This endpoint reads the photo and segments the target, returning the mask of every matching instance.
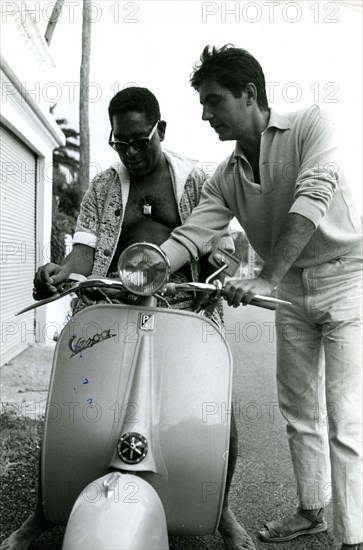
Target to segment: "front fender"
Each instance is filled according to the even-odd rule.
[[[78,497],[74,505],[67,525],[62,550],[94,550],[98,549],[119,550],[168,550],[169,548],[165,515],[161,500],[151,485],[141,478],[131,474],[123,474],[119,472],[112,472],[94,481],[86,487]]]

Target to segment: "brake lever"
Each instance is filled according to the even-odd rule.
[[[17,316],[24,313],[41,306],[56,300],[62,296],[58,292],[50,297],[42,300],[37,301],[34,303],[24,308],[15,314],[15,316]]]
[[[51,296],[42,300],[37,301],[19,311],[19,312],[15,313],[15,317],[19,315],[32,310],[59,299],[75,291],[75,287],[80,285],[78,281],[73,283],[62,283],[59,286],[61,292],[58,292]],[[66,285],[70,285],[68,289],[63,290]]]
[[[38,301],[28,306],[14,315],[16,316],[51,302],[64,297],[65,296],[72,293],[83,289],[95,287],[95,288],[100,287],[117,286],[118,284],[116,281],[104,279],[100,278],[99,280],[92,280],[85,278],[85,280],[78,281],[72,282],[65,282],[60,284],[59,287],[61,291],[48,298]],[[121,283],[119,283],[119,290],[123,290],[123,287]]]

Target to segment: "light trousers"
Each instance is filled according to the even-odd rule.
[[[287,432],[300,506],[305,509],[323,508],[331,501],[333,505],[334,533],[338,540],[347,544],[355,544],[363,541],[362,528],[362,313],[362,261],[354,259],[342,258],[328,263],[303,269],[291,268],[278,288],[278,297],[293,303],[291,307],[278,307],[276,314],[277,336],[277,383],[280,409],[287,421]]]

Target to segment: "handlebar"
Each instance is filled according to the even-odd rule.
[[[171,296],[180,291],[190,291],[203,292],[209,294],[211,294],[217,290],[222,290],[223,288],[222,284],[218,279],[212,283],[179,283],[181,284],[167,283],[164,295]],[[275,310],[277,304],[286,305],[291,305],[291,302],[289,302],[272,297],[259,295],[256,294],[249,303],[248,305],[253,305],[258,307],[262,307],[266,309]]]
[[[120,291],[124,290],[124,287],[120,281],[106,278],[79,280],[83,276],[75,275],[71,273],[67,282],[61,283],[58,287],[59,292],[49,297],[35,302],[15,314],[16,316],[51,302],[62,298],[70,294],[89,288],[107,288]],[[77,280],[71,280],[73,277]]]
[[[73,274],[70,274],[68,281],[59,285],[59,292],[50,297],[36,302],[16,313],[18,315],[64,297],[72,293],[89,288],[106,288],[121,292],[126,289],[120,281],[106,278],[79,280],[80,276],[76,275],[73,278],[77,280],[72,282]],[[197,282],[181,283],[167,283],[162,294],[165,296],[172,296],[181,291],[203,292],[209,294],[223,291],[223,286],[220,280],[216,279],[213,283],[201,283]],[[291,303],[271,297],[255,295],[249,303],[249,305],[253,305],[259,307],[272,310],[276,309],[277,304],[291,305]]]

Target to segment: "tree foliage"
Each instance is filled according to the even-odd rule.
[[[79,186],[79,133],[75,130],[69,127],[67,119],[56,119],[56,121],[65,135],[66,141],[65,145],[54,150],[53,155],[53,191],[52,214],[51,255],[51,261],[55,263],[61,263],[65,254],[65,234],[73,235],[80,206],[81,198],[81,192]],[[53,112],[55,105],[50,111]]]

